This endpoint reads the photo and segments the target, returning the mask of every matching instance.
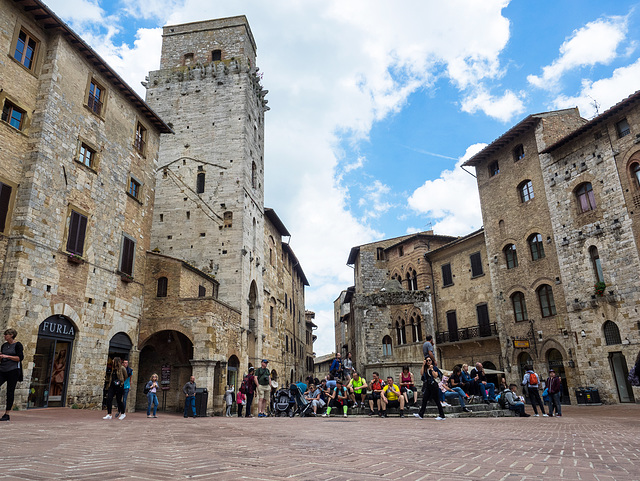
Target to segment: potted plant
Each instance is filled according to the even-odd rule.
[[[67,256],[68,262],[75,264],[82,264],[84,263],[84,259],[78,254],[74,253],[68,253]]]
[[[600,296],[601,298],[604,294],[604,290],[605,292],[606,285],[604,282],[600,281],[595,284],[594,287],[596,295]]]
[[[123,272],[121,272],[120,275],[122,281],[126,283],[129,283],[133,281],[134,280],[133,276],[130,275]]]

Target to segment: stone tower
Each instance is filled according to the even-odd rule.
[[[245,338],[249,362],[255,365],[261,351],[262,316],[261,311],[263,287],[262,277],[264,241],[264,112],[268,110],[256,65],[256,45],[245,15],[164,27],[160,69],[150,73],[147,88],[147,102],[176,133],[162,137],[159,156],[151,248],[176,258],[182,259],[219,280],[219,299],[241,312],[243,328],[253,333]]]

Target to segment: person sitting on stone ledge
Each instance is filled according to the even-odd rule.
[[[384,387],[381,394],[382,412],[382,417],[387,417],[387,407],[399,407],[400,411],[400,417],[404,418],[404,398],[400,392],[400,388],[393,382],[393,377],[389,376],[387,378],[387,383]]]
[[[323,409],[326,404],[322,397],[322,392],[320,387],[317,387],[313,384],[309,384],[309,388],[304,394],[305,400],[311,403],[313,411],[314,416],[316,416],[318,408]]]
[[[455,390],[458,388],[461,390],[466,402],[469,402],[470,397],[464,390],[462,386],[462,377],[461,373],[462,371],[460,366],[455,366],[449,379],[449,387]]]
[[[352,376],[347,386],[349,393],[349,397],[357,408],[359,402],[362,408],[365,408],[365,403],[364,402],[366,398],[367,388],[368,386],[365,379],[359,375],[359,373],[353,370]]]
[[[469,372],[469,367],[467,363],[462,364],[461,377],[461,386],[464,391],[470,396],[481,396],[480,389],[476,380],[477,379],[472,378]]]
[[[415,404],[417,398],[416,391],[413,374],[410,370],[408,364],[402,367],[402,371],[399,376],[400,381],[399,383],[400,389],[405,401],[405,405],[409,405],[409,398],[411,397],[412,403]]]
[[[377,407],[378,412],[381,417],[382,414],[381,394],[384,386],[377,372],[373,372],[373,378],[369,385],[371,392],[368,397],[369,407],[370,409],[368,415],[374,415],[374,402]]]
[[[329,400],[327,411],[322,417],[326,417],[330,416],[331,410],[333,407],[342,409],[344,418],[348,416],[347,415],[348,405],[347,407],[348,392],[341,379],[337,379],[336,382],[336,387],[332,391],[331,396]]]
[[[485,403],[488,404],[491,402],[496,402],[495,397],[495,385],[487,381],[487,377],[482,364],[478,362],[475,366],[475,369],[472,370],[470,374],[471,378],[475,380],[479,387],[480,393],[482,396]]]
[[[464,391],[459,387],[450,388],[450,379],[448,375],[443,375],[441,381],[439,382],[439,386],[441,393],[441,400],[452,399],[457,398],[461,407],[464,412],[471,412],[466,406],[464,401],[465,395]]]
[[[505,401],[505,405],[508,409],[513,411],[517,413],[520,417],[530,417],[530,415],[525,412],[525,405],[520,399],[516,391],[517,387],[515,384],[510,384],[509,388],[503,391],[504,392],[500,395],[504,397]]]

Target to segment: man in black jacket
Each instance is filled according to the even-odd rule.
[[[495,395],[495,385],[487,381],[487,378],[482,364],[478,362],[475,368],[471,371],[470,376],[478,385],[480,389],[480,393],[482,396],[485,403],[488,404],[491,402],[496,402]],[[487,396],[487,390],[489,391]]]

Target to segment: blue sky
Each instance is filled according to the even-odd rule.
[[[333,351],[333,300],[353,282],[353,271],[345,265],[350,247],[431,228],[440,234],[462,235],[482,226],[475,180],[459,168],[460,163],[530,113],[578,106],[585,119],[599,113],[640,88],[640,15],[637,2],[577,0],[527,2],[502,0],[422,0],[391,2],[379,0],[274,0],[267,2],[232,0],[204,2],[197,0],[47,0],[50,7],[76,30],[144,97],[141,82],[148,71],[158,68],[163,25],[246,14],[258,46],[258,60],[271,109],[265,116],[265,203],[276,211],[292,234],[291,243],[312,286],[306,291],[307,308],[315,311],[318,328],[315,349],[318,355]]]

